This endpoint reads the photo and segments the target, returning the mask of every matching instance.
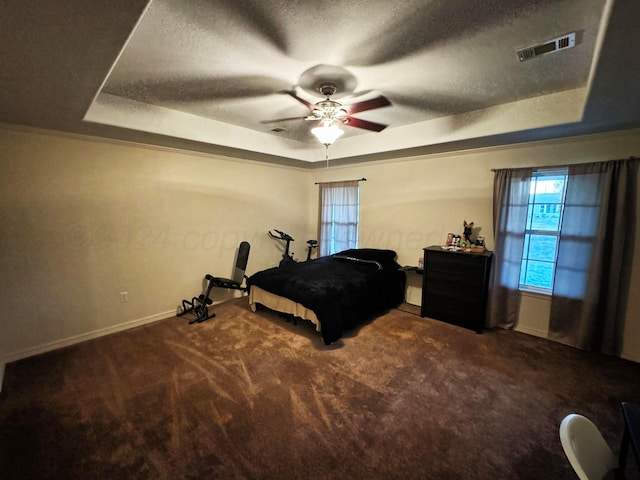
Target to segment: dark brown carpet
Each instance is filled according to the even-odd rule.
[[[640,365],[618,359],[592,355],[537,338],[504,330],[479,334],[394,309],[328,348],[307,322],[295,326],[271,311],[250,312],[244,297],[215,307],[217,317],[199,325],[188,325],[188,318],[173,318],[8,365],[0,405],[0,478],[5,479],[246,479],[576,479],[561,450],[557,428],[564,415],[576,411],[594,419],[617,455],[622,427],[620,401],[640,401]]]

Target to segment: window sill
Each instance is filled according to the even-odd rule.
[[[534,298],[549,299],[552,295],[551,291],[541,289],[537,289],[533,287],[529,287],[527,288],[521,288],[519,289],[522,295]]]

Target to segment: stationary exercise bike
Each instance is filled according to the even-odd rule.
[[[268,231],[268,234],[271,238],[285,242],[285,247],[282,259],[279,264],[280,267],[284,267],[293,263],[297,263],[293,256],[293,253],[290,253],[290,243],[295,240],[285,232],[275,229],[276,235],[272,231]],[[307,256],[306,261],[310,260],[313,249],[317,248],[318,244],[317,240],[307,240]]]

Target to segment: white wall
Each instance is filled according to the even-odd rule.
[[[0,298],[4,313],[0,318],[0,383],[3,363],[85,339],[173,315],[180,300],[200,292],[203,274],[230,275],[237,246],[242,239],[252,244],[248,274],[276,264],[281,256],[276,243],[265,234],[269,229],[280,228],[298,239],[292,246],[298,257],[304,257],[304,240],[316,237],[317,205],[317,181],[368,178],[361,185],[361,246],[396,249],[401,264],[416,265],[424,246],[441,243],[448,232],[461,232],[463,219],[480,227],[490,249],[494,246],[491,227],[492,168],[557,164],[625,158],[640,153],[640,131],[438,155],[309,171],[80,137],[8,128],[0,128],[0,260],[3,270]],[[625,331],[624,356],[640,362],[640,245],[637,244]],[[520,328],[534,333],[544,325],[544,307],[524,300]],[[411,302],[420,303],[420,283],[415,278],[407,294]],[[120,303],[121,291],[128,291],[128,303]]]
[[[361,185],[361,220],[360,247],[390,248],[397,251],[400,265],[416,265],[424,247],[444,243],[447,232],[462,233],[463,220],[472,221],[486,239],[488,249],[493,249],[492,206],[493,168],[554,165],[608,160],[640,156],[640,130],[611,134],[482,149],[325,169],[314,171],[315,181],[367,178]],[[640,236],[637,236],[631,289],[625,327],[624,357],[640,362]],[[523,299],[518,329],[545,337],[548,326],[548,299],[530,296]],[[414,277],[409,277],[410,281],[407,298],[412,303],[420,303],[419,284]],[[317,211],[317,197],[313,197],[315,203],[311,211]]]

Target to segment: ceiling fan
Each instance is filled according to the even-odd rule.
[[[322,126],[326,127],[340,123],[349,126],[377,132],[384,130],[388,126],[382,124],[361,119],[353,116],[354,114],[391,105],[391,102],[385,97],[381,95],[371,99],[358,102],[348,105],[344,105],[330,98],[337,93],[337,88],[336,84],[328,82],[320,85],[318,91],[327,98],[316,103],[311,103],[297,95],[295,91],[284,91],[289,95],[296,100],[307,107],[312,112],[305,117],[298,117],[307,121],[318,121]]]
[[[321,93],[325,99],[315,103],[311,103],[298,95],[295,91],[289,90],[282,91],[290,96],[309,109],[310,113],[306,116],[279,119],[267,121],[262,123],[271,123],[295,120],[304,120],[310,122],[315,122],[319,124],[310,131],[323,145],[328,146],[344,133],[337,125],[341,124],[370,131],[379,132],[385,129],[387,125],[382,124],[354,117],[354,114],[391,105],[390,101],[382,95],[366,100],[347,105],[335,101],[331,97],[337,94],[339,78],[337,82],[322,80],[313,90]],[[301,78],[308,82],[307,77],[311,78],[311,74],[320,68],[329,68],[322,65],[306,71]],[[342,81],[343,86],[349,86],[347,81]],[[306,91],[313,91],[306,87]],[[349,87],[344,89],[349,92]]]

